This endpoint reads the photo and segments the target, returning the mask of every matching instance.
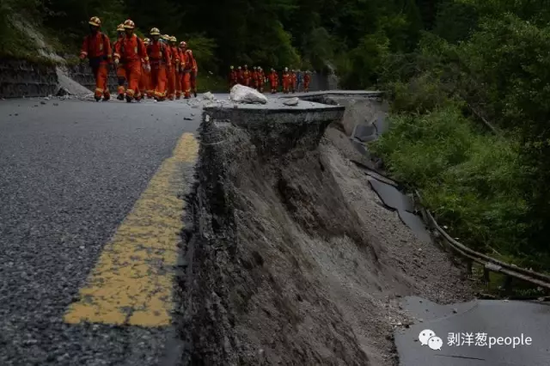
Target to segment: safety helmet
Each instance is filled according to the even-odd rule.
[[[149,42],[151,42],[149,38],[144,38],[143,41],[143,43],[147,45],[151,43]]]
[[[101,22],[99,18],[95,16],[94,16],[92,17],[91,17],[88,23],[93,26],[99,27],[101,26]]]
[[[230,69],[234,69],[234,66],[230,66]]]
[[[151,27],[150,34],[152,36],[160,36],[160,30],[158,28],[154,27],[152,29]]]
[[[123,23],[124,28],[127,29],[133,29],[135,28],[135,24],[132,20],[128,19]]]
[[[177,42],[177,38],[174,36],[173,35],[170,39],[171,42]]]
[[[247,68],[249,66],[245,64],[244,67]]]
[[[241,66],[238,66],[238,69],[241,69]]]
[[[187,47],[187,43],[185,41],[181,41],[179,44],[180,47],[183,48]]]
[[[116,32],[123,32],[124,30],[124,24],[122,23],[118,25],[116,30],[118,31]]]
[[[166,41],[170,41],[170,36],[168,34],[164,34],[163,36],[162,34],[162,39]]]
[[[288,71],[288,67],[284,67],[286,68],[283,70]]]

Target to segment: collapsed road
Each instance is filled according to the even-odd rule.
[[[0,102],[0,235],[2,287],[0,293],[0,364],[105,365],[162,365],[290,364],[395,365],[399,362],[392,336],[393,330],[413,326],[420,316],[402,309],[401,299],[411,294],[443,304],[473,299],[471,285],[461,269],[454,266],[445,253],[407,227],[397,212],[388,209],[369,184],[370,178],[349,159],[367,162],[349,137],[354,118],[377,120],[382,106],[377,102],[357,96],[344,108],[301,100],[295,107],[270,97],[267,105],[234,105],[221,95],[202,102],[157,104],[93,103],[76,100],[13,100]]]

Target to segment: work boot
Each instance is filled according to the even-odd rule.
[[[122,94],[118,94],[117,99],[118,100],[122,101],[123,99],[124,101],[124,95]]]
[[[126,96],[126,101],[127,103],[131,103],[133,98],[134,97],[128,96]]]
[[[197,93],[195,90],[194,95],[195,99],[197,97]]]
[[[95,95],[94,97],[97,103],[98,102],[101,100],[101,96],[99,96]]]
[[[103,101],[109,101],[111,97],[110,98],[110,94],[106,93],[108,94],[104,94],[103,99]]]

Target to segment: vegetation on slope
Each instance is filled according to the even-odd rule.
[[[385,85],[392,93],[394,127],[374,147],[384,158],[392,174],[410,184],[420,187],[429,206],[460,240],[481,251],[501,253],[504,258],[525,266],[546,270],[550,264],[549,249],[546,240],[550,226],[550,190],[548,186],[550,171],[550,132],[547,127],[550,104],[549,93],[550,11],[539,2],[527,0],[449,0],[440,2],[434,27],[430,32],[422,32],[416,51],[406,54],[394,54],[387,57],[381,75]],[[496,134],[486,127],[486,123],[496,127]]]

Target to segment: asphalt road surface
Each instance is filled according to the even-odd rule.
[[[129,104],[113,101],[107,103],[73,100],[22,100],[0,100],[0,365],[154,365],[171,356],[173,335],[170,320],[172,305],[170,276],[177,259],[178,232],[183,224],[181,218],[184,208],[182,197],[195,159],[198,146],[193,136],[200,122],[201,109],[181,101],[176,102]]]

